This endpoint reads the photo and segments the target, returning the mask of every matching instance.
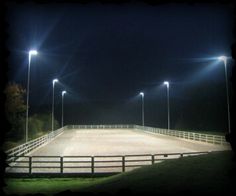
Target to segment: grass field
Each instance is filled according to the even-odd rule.
[[[56,193],[68,190],[76,191],[95,184],[96,183],[100,183],[106,178],[37,178],[19,179],[13,178],[15,179],[10,178],[12,179],[6,179],[7,188],[6,186],[4,189],[6,194],[20,194],[18,195],[32,194],[41,193],[47,195],[52,195]]]
[[[131,194],[142,193],[169,194],[168,195],[180,194],[201,195],[235,195],[236,175],[236,163],[232,161],[233,157],[231,150],[224,152],[215,152],[208,155],[203,155],[190,157],[186,157],[175,160],[167,160],[161,163],[151,166],[147,166],[128,172],[109,177],[97,178],[68,178],[36,179],[6,179],[7,186],[4,188],[5,194],[28,194],[41,193],[49,195],[68,190],[67,194],[75,192],[106,193],[127,193]]]

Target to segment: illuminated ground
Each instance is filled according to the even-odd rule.
[[[86,156],[119,155],[131,155],[150,154],[173,153],[196,152],[229,150],[230,148],[226,146],[216,145],[168,136],[129,129],[75,129],[71,130],[66,130],[59,136],[48,144],[41,147],[27,155],[34,156],[60,156],[65,158],[64,161],[87,161],[89,162],[75,163],[64,163],[64,166],[85,166],[90,168],[66,168],[62,171],[65,173],[72,173],[76,172],[89,173],[91,172],[91,157],[80,158],[64,157],[66,156]],[[96,163],[96,166],[120,166],[117,168],[95,168],[96,172],[120,172],[122,169],[122,157],[111,158],[95,157],[96,161],[103,161],[105,160],[120,161],[119,163],[115,162],[103,163]],[[38,163],[34,162],[33,167],[42,166],[58,166],[58,169],[52,168],[43,170],[46,172],[60,172],[60,162],[56,163]],[[126,157],[126,160],[149,160],[147,161],[142,161],[142,165],[151,165],[151,156],[145,157]],[[60,157],[50,158],[37,158],[33,157],[33,161],[60,161]],[[126,162],[126,171],[134,169],[136,167],[130,167],[134,164],[140,164],[140,162]],[[28,169],[11,169],[11,172],[28,172]],[[42,169],[34,168],[32,172],[42,172]],[[171,158],[178,158],[179,156],[174,155],[177,156]],[[29,163],[23,163],[27,166]]]
[[[60,156],[64,156],[99,155],[118,155],[141,154],[168,153],[177,152],[187,152],[210,151],[214,151],[223,150],[227,149],[227,147],[189,140],[182,139],[175,137],[167,136],[159,134],[153,134],[145,132],[125,129],[113,129],[107,130],[99,129],[83,130],[73,130],[67,130],[61,135],[47,145],[30,154],[33,156],[38,155]]]

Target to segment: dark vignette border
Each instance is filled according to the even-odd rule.
[[[104,0],[2,0],[0,5],[0,30],[0,48],[1,46],[0,55],[0,87],[1,89],[0,94],[0,98],[1,122],[0,127],[1,137],[0,136],[1,145],[4,141],[5,135],[6,130],[10,129],[9,123],[7,122],[5,114],[5,96],[3,92],[6,85],[8,81],[7,75],[8,69],[8,64],[7,59],[9,55],[6,45],[6,41],[8,37],[6,30],[8,25],[5,19],[7,11],[7,6],[6,6],[8,2],[15,2],[20,4],[29,3],[29,2],[37,4],[61,4],[65,3],[84,4],[92,3],[105,4],[116,4],[121,6],[125,4],[145,3],[151,6],[159,6],[159,5],[171,3],[186,4],[194,6],[194,4],[199,3],[224,4],[232,6],[234,10],[234,16],[233,21],[236,22],[236,2],[232,0],[165,0]],[[231,134],[226,135],[226,139],[231,145],[232,149],[234,153],[234,161],[236,165],[236,101],[236,70],[235,66],[236,56],[236,25],[233,26],[232,32],[234,36],[234,41],[230,47],[231,49],[231,55],[234,61],[232,69],[232,74],[230,77],[230,82],[232,86],[232,99],[230,111],[231,113]],[[1,166],[0,171],[1,173],[0,186],[3,187],[5,186],[4,179],[5,168],[6,166],[5,162],[6,156],[1,147],[0,149],[0,158]],[[127,194],[131,195],[131,193],[128,189],[126,190],[121,190],[120,194]],[[57,194],[58,195],[64,195],[62,194],[71,195],[76,195],[69,191],[68,191]],[[88,193],[84,193],[81,195],[95,195]],[[0,192],[2,196],[4,194],[2,188]],[[108,195],[106,192],[100,195]]]

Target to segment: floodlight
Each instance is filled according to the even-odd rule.
[[[38,54],[37,50],[30,50],[29,53],[29,55],[37,55]]]
[[[226,61],[227,57],[225,56],[221,56],[217,59],[224,61]]]
[[[164,81],[164,85],[165,85],[169,86],[169,82],[168,81]]]
[[[53,82],[54,85],[57,81],[58,82],[60,81],[58,79],[54,79]]]
[[[67,93],[66,91],[62,91],[62,96]]]

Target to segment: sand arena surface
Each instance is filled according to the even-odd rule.
[[[42,147],[30,154],[30,155],[35,156],[41,155],[46,156],[86,156],[109,155],[151,154],[164,153],[187,152],[212,151],[225,150],[229,147],[219,145],[215,145],[207,143],[188,140],[183,139],[175,137],[158,134],[155,134],[141,131],[137,131],[130,129],[72,129],[70,130],[66,130],[59,136],[48,144]]]
[[[36,173],[44,172],[49,173],[60,173],[60,157],[63,157],[63,173],[91,173],[91,157],[65,157],[68,156],[95,156],[95,169],[93,170],[97,173],[102,172],[122,172],[122,157],[96,157],[97,156],[126,155],[131,155],[150,154],[146,156],[125,157],[126,163],[125,171],[136,169],[131,165],[148,165],[152,164],[151,154],[173,153],[196,152],[230,150],[229,146],[216,145],[197,141],[183,139],[176,137],[135,130],[133,129],[69,129],[71,130],[66,130],[49,143],[29,153],[28,156],[59,156],[57,157],[33,157],[32,163],[33,168],[31,172]],[[29,172],[29,168],[11,168],[9,172],[25,173]],[[28,167],[29,163],[27,158],[23,158],[26,163],[16,163],[19,165]],[[179,155],[175,155],[171,157],[169,156],[166,158],[179,158]],[[98,168],[103,166],[116,166],[109,168]],[[44,167],[50,167],[54,166],[58,168],[41,168]],[[73,168],[78,166],[84,167],[86,168]],[[114,161],[112,162],[98,162],[100,161]],[[145,161],[136,162],[136,160],[143,160]],[[161,160],[156,160],[155,163],[159,162]],[[45,161],[40,163],[36,161]],[[47,163],[51,161],[55,163]],[[157,155],[155,158],[159,158]],[[126,160],[132,160],[129,162]]]

